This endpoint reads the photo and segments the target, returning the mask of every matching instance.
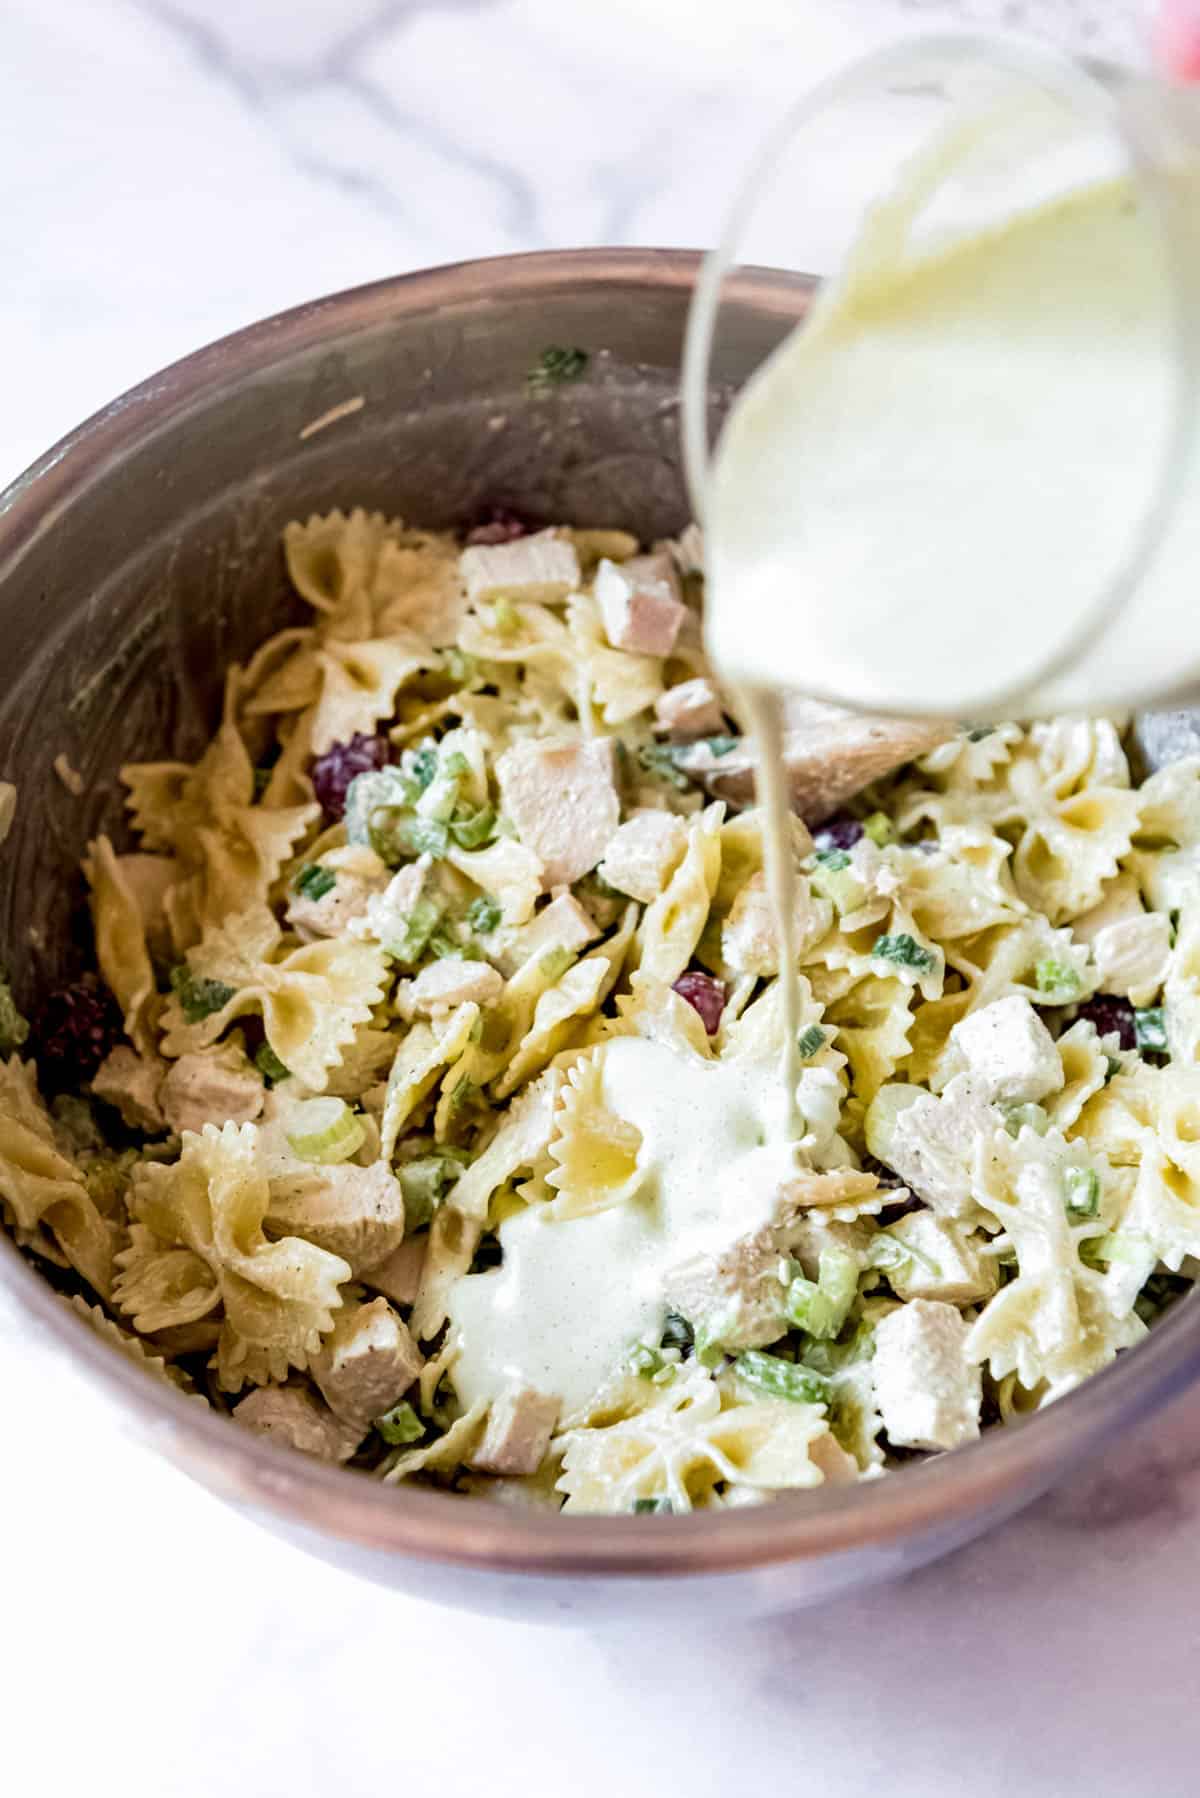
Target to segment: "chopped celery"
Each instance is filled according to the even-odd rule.
[[[255,1065],[269,1083],[273,1085],[291,1077],[290,1071],[283,1063],[272,1048],[269,1042],[263,1041],[257,1049],[254,1057]]]
[[[892,1143],[899,1114],[911,1104],[923,1097],[923,1089],[903,1083],[891,1083],[880,1088],[868,1108],[864,1122],[866,1144],[870,1155],[890,1166]]]
[[[814,866],[809,874],[809,884],[814,891],[831,901],[840,916],[855,911],[866,901],[868,888],[853,866],[851,858],[845,851],[834,849],[817,852]]]
[[[470,764],[466,756],[460,751],[452,751],[440,757],[438,764],[438,777],[450,780],[461,780],[467,778],[471,771]]]
[[[425,1426],[412,1405],[407,1401],[402,1400],[381,1416],[375,1420],[374,1428],[385,1442],[396,1447],[416,1442],[425,1432]]]
[[[501,922],[502,912],[499,904],[491,895],[483,894],[471,902],[465,912],[465,921],[471,929],[483,935],[488,935],[495,931]]]
[[[194,1024],[219,1011],[235,997],[236,989],[216,980],[197,977],[186,964],[179,964],[171,969],[169,977],[171,987],[182,1009],[186,1022]]]
[[[825,1404],[830,1396],[829,1382],[823,1376],[801,1366],[760,1350],[746,1350],[735,1359],[734,1367],[739,1378],[769,1395],[803,1403]]]
[[[407,753],[402,760],[401,771],[412,783],[418,795],[431,785],[437,773],[439,756],[436,746],[431,743],[427,743]]]
[[[708,737],[700,740],[699,746],[705,749],[714,757],[721,758],[733,752],[740,744],[742,740],[734,735],[723,734]]]
[[[396,853],[413,857],[427,854],[436,859],[444,858],[449,847],[449,831],[447,825],[435,819],[400,813],[389,828],[379,831],[379,843],[372,836],[372,845],[385,861],[393,863],[398,857]]]
[[[883,934],[876,939],[871,951],[873,957],[891,962],[897,966],[910,968],[919,972],[931,972],[936,965],[936,957],[933,952],[921,945],[908,933]]]
[[[555,981],[572,965],[576,958],[574,952],[560,945],[547,950],[540,958],[539,968],[548,980]]]
[[[349,1159],[361,1146],[366,1137],[363,1125],[344,1100],[329,1097],[311,1099],[298,1106],[292,1118],[293,1128],[287,1132],[287,1144],[300,1159],[317,1164],[335,1164]]]
[[[482,959],[479,949],[470,941],[460,941],[445,930],[438,930],[430,937],[428,945],[429,952],[438,959]]]
[[[1078,1166],[1067,1166],[1062,1174],[1067,1214],[1074,1220],[1095,1218],[1099,1211],[1100,1187],[1098,1174],[1094,1169]]]
[[[881,811],[876,811],[863,821],[863,830],[865,835],[880,848],[884,847],[896,840],[897,833],[890,819]]]
[[[802,1058],[807,1059],[818,1053],[824,1045],[826,1038],[826,1034],[822,1026],[813,1024],[801,1033],[797,1041],[797,1050]]]
[[[632,1508],[633,1514],[673,1514],[673,1506],[669,1497],[642,1497],[635,1499]]]
[[[1048,958],[1037,961],[1034,971],[1036,988],[1038,993],[1059,1003],[1067,1004],[1076,999],[1081,991],[1081,978],[1074,968],[1058,960]]]
[[[389,956],[406,966],[413,966],[425,951],[442,917],[442,906],[434,900],[423,898],[417,900],[406,917],[403,935],[386,941],[383,946]]]
[[[302,897],[311,901],[318,901],[335,887],[337,878],[335,870],[317,864],[307,864],[299,871],[293,882],[294,890]]]
[[[1045,1135],[1049,1127],[1049,1116],[1041,1105],[1031,1102],[1001,1102],[998,1107],[1001,1113],[1005,1129],[1011,1137],[1017,1138],[1022,1128],[1028,1127],[1040,1136]]]
[[[786,1316],[791,1323],[813,1337],[832,1340],[840,1333],[857,1292],[858,1270],[855,1257],[843,1249],[831,1248],[820,1252],[818,1283],[801,1276],[791,1280],[785,1303]]]
[[[1159,1006],[1135,1009],[1134,1016],[1137,1049],[1142,1055],[1147,1053],[1165,1055],[1169,1052],[1163,1008]]]

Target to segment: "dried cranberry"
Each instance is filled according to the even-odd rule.
[[[467,543],[473,545],[494,545],[508,543],[528,534],[530,527],[517,513],[506,507],[496,506],[488,509],[485,520],[472,528],[467,535]]]
[[[385,736],[356,733],[348,743],[334,743],[327,752],[315,760],[311,772],[315,794],[329,821],[337,821],[344,815],[347,788],[358,774],[383,768],[390,761],[390,746]]]
[[[813,832],[814,843],[818,849],[827,850],[833,849],[849,850],[860,840],[864,833],[861,822],[845,813],[839,813],[827,820]]]
[[[707,1035],[713,1035],[719,1027],[726,1001],[726,989],[724,983],[707,974],[697,970],[691,970],[679,976],[672,988],[694,1008],[703,1021]]]
[[[1109,994],[1098,994],[1078,1007],[1077,1017],[1092,1022],[1100,1036],[1116,1033],[1122,1050],[1134,1050],[1137,1042],[1134,1009],[1127,999]]]
[[[111,993],[94,976],[86,975],[78,982],[52,991],[43,1002],[37,1017],[34,1035],[38,1045],[37,1056],[43,1084],[48,1092],[76,1089],[93,1077],[103,1060],[122,1035],[122,1013]]]

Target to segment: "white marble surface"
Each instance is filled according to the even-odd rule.
[[[0,1315],[5,1623],[0,1630],[0,1778],[14,1792],[308,1797],[331,1790],[537,1793],[564,1785],[577,1796],[772,1789],[916,1798],[969,1785],[976,1798],[1192,1792],[1200,1732],[1193,1691],[1200,1637],[1190,1579],[1200,1504],[1200,1397],[1185,1401],[1108,1459],[990,1539],[903,1584],[784,1622],[713,1630],[709,1640],[571,1634],[468,1618],[372,1590],[266,1538],[117,1434],[68,1372],[33,1354]],[[455,257],[575,243],[709,241],[739,160],[781,102],[848,52],[947,11],[930,0],[892,7],[860,0],[410,0],[5,0],[0,60],[0,214],[7,225],[0,316],[6,350],[0,477],[8,477],[92,408],[165,361],[226,330],[320,291]],[[1136,56],[1139,26],[1120,5],[966,3],[959,10]],[[467,1723],[476,1744],[466,1762],[448,1746]]]

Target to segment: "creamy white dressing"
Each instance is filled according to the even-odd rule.
[[[1110,629],[1088,633],[1089,615],[1128,556],[1162,473],[1173,422],[1172,318],[1156,221],[1127,181],[1080,188],[932,253],[916,254],[909,238],[930,173],[924,165],[868,217],[840,278],[822,291],[809,324],[793,333],[741,393],[720,440],[708,495],[706,633],[715,662],[729,676],[870,708],[981,717],[1025,694],[1024,712],[1119,703],[1135,692],[1164,691],[1200,666],[1200,642],[1187,617],[1200,549],[1200,473],[1172,533]],[[1068,669],[1047,672],[1084,631],[1089,637]],[[950,140],[944,176],[956,173]]]
[[[535,1205],[499,1226],[503,1263],[497,1270],[460,1279],[452,1290],[449,1314],[461,1348],[452,1373],[459,1396],[467,1406],[516,1384],[561,1396],[564,1417],[583,1407],[641,1339],[657,1341],[665,1313],[664,1276],[693,1255],[713,1255],[773,1220],[782,1183],[796,1170],[799,1157],[785,1134],[778,1088],[754,1062],[708,1062],[658,1042],[622,1037],[596,1050],[605,1106],[643,1134],[636,1193],[610,1209],[571,1219],[556,1217],[547,1206]]]

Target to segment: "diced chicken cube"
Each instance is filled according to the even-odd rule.
[[[159,1101],[166,1069],[160,1059],[139,1056],[130,1046],[118,1045],[109,1053],[93,1078],[92,1091],[96,1097],[114,1106],[126,1124],[133,1128],[149,1132],[160,1132],[164,1127],[164,1116]]]
[[[560,892],[520,930],[514,944],[514,954],[518,965],[534,956],[559,947],[576,954],[599,937],[601,933],[589,911],[568,889]]]
[[[597,871],[602,879],[616,890],[647,905],[659,895],[686,850],[689,834],[684,819],[671,813],[648,809],[637,812],[618,828],[609,841]]]
[[[571,884],[598,864],[620,821],[612,739],[555,744],[524,739],[514,744],[497,760],[496,769],[503,807],[521,839],[542,862],[542,890]]]
[[[344,1307],[309,1370],[333,1412],[346,1423],[365,1432],[374,1420],[393,1407],[414,1383],[425,1362],[405,1323],[382,1296],[364,1305]]]
[[[805,1276],[815,1281],[819,1276],[821,1254],[832,1249],[852,1254],[862,1267],[865,1263],[865,1255],[875,1231],[873,1224],[865,1220],[844,1221],[832,1218],[818,1210],[812,1210],[797,1217],[781,1234],[781,1242],[789,1256],[799,1262]]]
[[[655,725],[676,740],[687,741],[719,734],[726,728],[719,694],[714,683],[706,677],[695,677],[668,688],[655,703]]]
[[[938,1300],[954,1305],[964,1305],[989,1297],[998,1286],[998,1265],[996,1257],[985,1252],[985,1243],[954,1220],[943,1218],[929,1210],[915,1210],[891,1226],[888,1233],[912,1253],[906,1265],[888,1273],[889,1283],[900,1298]]]
[[[1097,933],[1092,944],[1092,951],[1099,973],[1102,992],[1126,996],[1135,1007],[1149,1006],[1165,981],[1171,955],[1171,926],[1169,917],[1161,912],[1145,913],[1106,926]]]
[[[256,1120],[263,1108],[265,1088],[262,1076],[239,1050],[227,1046],[186,1054],[172,1064],[163,1082],[158,1099],[168,1126],[177,1133],[186,1130],[199,1132],[207,1122],[239,1124]]]
[[[402,867],[391,879],[383,891],[369,894],[365,903],[363,916],[354,923],[351,934],[357,936],[368,936],[385,945],[403,941],[412,911],[421,898],[432,863],[430,855],[422,855],[417,860]]]
[[[414,1303],[420,1286],[429,1237],[423,1235],[406,1239],[385,1258],[362,1276],[365,1285],[399,1305],[410,1305]]]
[[[1062,1062],[1050,1033],[1028,1000],[1020,995],[1010,995],[970,1013],[951,1029],[950,1042],[963,1058],[974,1085],[994,1102],[1036,1102],[1063,1086]]]
[[[430,964],[396,994],[396,1007],[402,1017],[409,1020],[416,1016],[435,1016],[469,1000],[482,1006],[494,1003],[503,991],[504,981],[500,973],[486,961],[448,957]]]
[[[552,529],[528,535],[509,543],[465,548],[459,557],[459,568],[471,604],[503,594],[548,604],[562,599],[581,584],[578,556],[571,541]]]
[[[668,1306],[688,1319],[697,1331],[732,1352],[763,1346],[776,1340],[785,1326],[784,1311],[786,1264],[780,1249],[781,1233],[776,1225],[768,1225],[752,1234],[739,1238],[719,1255],[696,1255],[668,1270],[662,1286]]]
[[[765,873],[758,871],[739,891],[721,931],[721,953],[732,971],[767,976],[779,972],[779,948],[774,912],[768,892]],[[813,893],[804,876],[796,876],[795,931],[797,956],[803,953],[829,931],[834,909],[830,901]]]
[[[344,1463],[353,1456],[365,1432],[336,1417],[316,1396],[299,1386],[267,1386],[251,1392],[233,1407],[233,1415],[239,1422],[293,1449],[326,1460]]]
[[[559,1398],[526,1387],[505,1392],[492,1404],[483,1436],[468,1464],[479,1471],[508,1476],[531,1475],[537,1471],[545,1455],[558,1420],[561,1404]]]
[[[876,1400],[886,1433],[893,1445],[930,1449],[950,1449],[978,1436],[981,1395],[981,1371],[966,1360],[965,1347],[968,1326],[953,1305],[917,1298],[905,1304],[876,1322],[871,1367]]]
[[[315,899],[292,890],[286,912],[287,921],[303,940],[334,937],[345,933],[352,921],[365,916],[370,898],[381,891],[381,883],[371,883],[348,871],[330,869],[335,885]]]
[[[365,1167],[348,1163],[324,1167],[290,1166],[287,1171],[269,1171],[270,1195],[266,1221],[275,1234],[299,1236],[346,1260],[357,1278],[387,1259],[402,1241],[405,1219],[403,1192],[397,1178],[385,1162],[376,1161]]]
[[[855,713],[820,701],[790,697],[784,701],[783,759],[793,809],[810,824],[820,823],[858,791],[953,735],[955,726],[926,720],[900,720]],[[739,805],[755,804],[754,757],[749,743],[721,757],[713,755],[688,762],[688,768],[714,795]]]
[[[915,1095],[895,1115],[885,1143],[872,1144],[872,1151],[887,1163],[914,1193],[941,1215],[967,1218],[977,1213],[971,1178],[972,1157],[978,1139],[1002,1128],[1000,1119],[970,1075],[963,1073],[952,1078],[939,1099],[921,1089],[884,1086],[871,1110],[887,1095]]]
[[[667,554],[637,557],[619,565],[606,559],[600,562],[593,589],[609,644],[616,648],[640,654],[666,657],[671,653],[687,613],[680,596],[678,572]]]

